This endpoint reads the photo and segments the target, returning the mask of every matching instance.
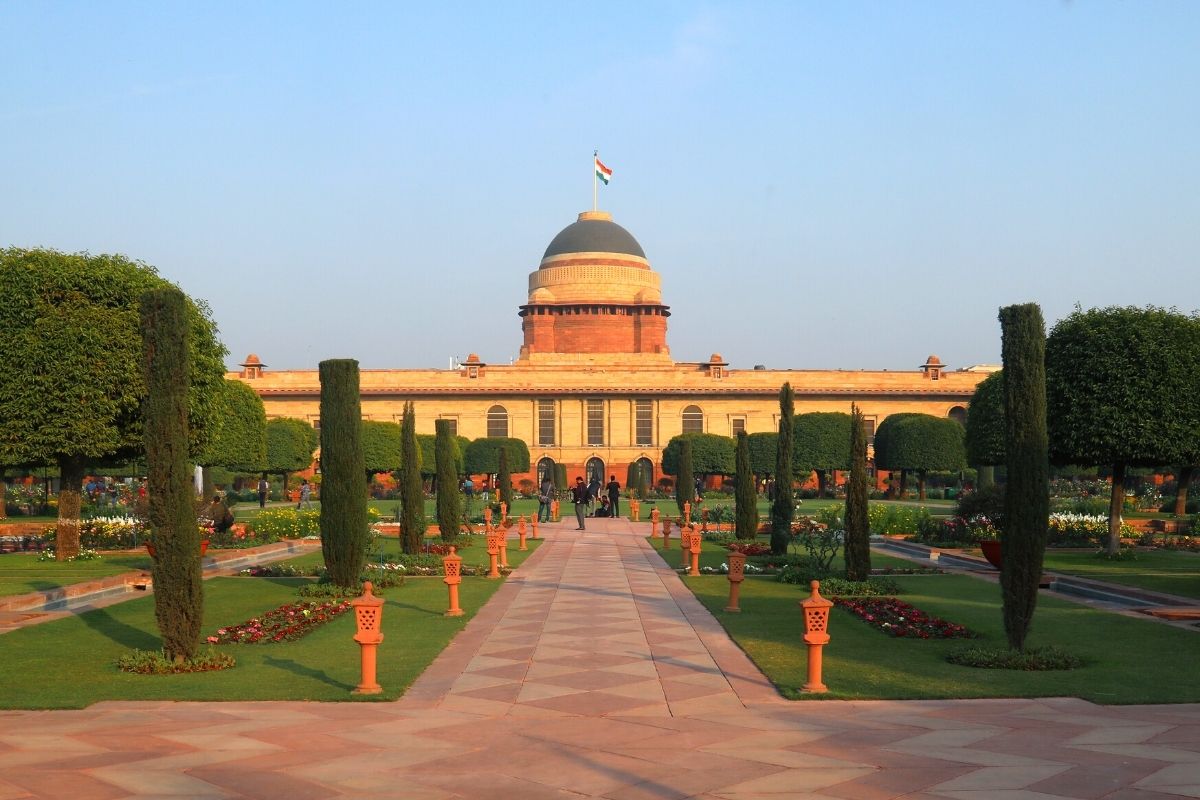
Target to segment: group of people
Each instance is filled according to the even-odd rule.
[[[583,477],[577,477],[575,485],[571,491],[571,497],[574,507],[579,531],[586,530],[584,521],[587,516],[598,517],[619,517],[620,484],[616,480],[615,475],[610,475],[609,481],[604,487],[604,495],[601,494],[601,485],[598,477],[593,475],[590,483],[585,484]]]

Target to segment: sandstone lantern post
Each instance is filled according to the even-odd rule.
[[[489,558],[490,569],[487,577],[491,579],[499,578],[500,574],[498,568],[498,558],[501,547],[501,540],[503,533],[499,530],[490,528],[487,533],[486,538],[486,545]]]
[[[443,581],[448,585],[449,599],[449,609],[445,612],[444,616],[462,616],[464,612],[459,605],[459,586],[462,581],[461,567],[462,563],[462,558],[456,554],[456,547],[451,545],[449,554],[443,558],[443,563],[445,576]]]
[[[728,580],[730,584],[730,591],[728,604],[725,608],[725,612],[740,613],[739,600],[740,585],[744,580],[744,571],[747,557],[745,553],[734,551],[730,551],[728,558]]]
[[[385,639],[381,631],[381,622],[383,599],[374,596],[372,583],[368,581],[363,583],[363,594],[350,601],[355,611],[357,630],[354,639],[360,646],[361,670],[361,682],[352,692],[356,694],[380,694],[383,688],[376,681],[377,647]]]
[[[804,625],[805,631],[803,639],[807,647],[808,662],[807,681],[802,687],[802,691],[809,693],[825,693],[829,689],[822,681],[822,649],[830,640],[828,633],[828,622],[832,602],[821,597],[819,593],[819,582],[814,579],[811,583],[811,596],[800,602],[804,615]]]

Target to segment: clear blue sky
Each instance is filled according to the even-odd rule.
[[[440,366],[474,351],[495,364],[517,355],[526,281],[551,237],[590,205],[592,149],[616,172],[600,203],[637,237],[662,278],[673,356],[697,361],[718,350],[736,367],[912,369],[934,352],[952,367],[999,360],[998,306],[1037,300],[1050,324],[1079,304],[1200,307],[1200,2],[996,2],[987,3],[340,3],[8,2],[0,5],[0,245],[123,253],[153,264],[190,294],[210,302],[233,364],[253,350],[272,368],[313,368],[324,357],[355,357],[367,368]]]

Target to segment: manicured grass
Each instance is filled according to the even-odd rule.
[[[943,660],[949,650],[967,645],[962,641],[892,639],[838,608],[832,609],[829,632],[832,640],[824,650],[824,680],[831,690],[828,695],[803,695],[799,689],[806,679],[806,649],[802,643],[803,624],[797,603],[807,595],[807,588],[762,579],[748,580],[742,586],[740,615],[723,613],[729,590],[724,577],[705,576],[683,580],[784,695],[792,698],[887,699],[1075,696],[1105,704],[1200,702],[1200,685],[1190,679],[1200,647],[1200,634],[1093,609],[1051,597],[1040,596],[1029,646],[1056,645],[1084,659],[1084,666],[1073,671],[1020,673],[955,666]],[[907,592],[901,598],[927,612],[980,632],[979,645],[1005,647],[998,586],[961,575],[895,577]]]
[[[1200,553],[1160,550],[1138,550],[1136,561],[1112,561],[1096,557],[1093,552],[1065,551],[1047,551],[1044,564],[1046,570],[1132,586],[1144,589],[1200,599]]]
[[[717,568],[728,559],[728,550],[712,542],[703,542],[698,566]],[[663,540],[647,538],[652,547],[660,553],[668,564],[678,568],[682,563],[682,554],[679,548],[678,528],[673,527],[669,550],[663,553]],[[913,568],[922,566],[910,560],[886,555],[872,550],[871,555],[872,568]],[[836,571],[844,568],[844,561],[840,551],[832,563]],[[769,536],[761,535],[755,541],[769,545]],[[750,564],[763,560],[760,557],[751,557]],[[764,579],[773,581],[775,577],[765,577]],[[801,552],[793,549],[793,553]]]
[[[403,586],[386,589],[382,623],[385,639],[378,652],[378,679],[385,693],[364,699],[349,692],[359,681],[359,649],[352,639],[355,629],[353,614],[345,614],[297,641],[263,645],[222,645],[239,663],[227,671],[169,676],[130,675],[116,670],[114,660],[134,647],[152,651],[162,646],[154,620],[153,597],[145,597],[52,622],[13,631],[0,638],[0,673],[7,677],[0,685],[0,708],[81,708],[102,700],[394,700],[411,684],[503,582],[465,577],[460,588],[460,604],[468,614],[458,618],[444,618],[448,590],[440,578],[409,578]],[[205,636],[224,626],[240,623],[276,606],[298,599],[295,590],[307,580],[236,577],[205,580]],[[510,550],[510,563],[518,563],[529,554]]]
[[[14,553],[0,555],[0,597],[57,589],[70,584],[93,580],[133,570],[149,570],[152,565],[149,555],[144,552],[140,554],[122,553],[104,554],[101,559],[88,561],[62,562],[38,562],[36,553]]]

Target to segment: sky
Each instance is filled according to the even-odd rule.
[[[0,246],[122,253],[152,265],[191,296],[209,303],[233,367],[252,351],[270,368],[313,370],[322,358],[357,358],[363,368],[443,367],[473,351],[492,364],[515,358],[521,343],[519,306],[548,241],[592,204],[592,150],[615,172],[598,200],[642,244],[672,309],[667,338],[676,361],[699,361],[718,351],[736,368],[914,369],[933,353],[952,368],[1000,361],[999,306],[1039,302],[1049,326],[1081,304],[1200,308],[1200,3],[1182,2],[634,2],[580,2],[10,2],[0,3]]]

